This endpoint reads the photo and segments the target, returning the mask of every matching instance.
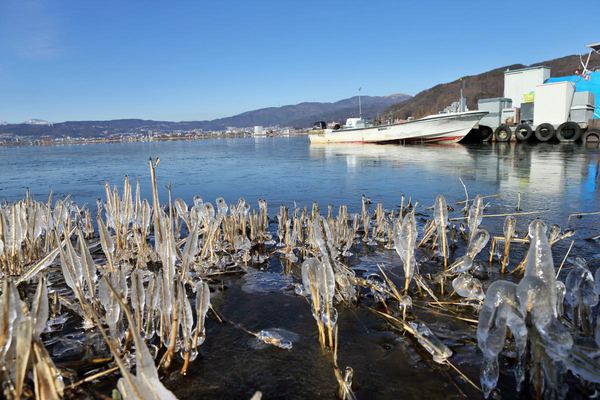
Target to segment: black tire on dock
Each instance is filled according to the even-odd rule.
[[[515,135],[516,139],[520,142],[525,142],[531,140],[534,134],[533,131],[529,125],[530,124],[523,123],[516,126],[515,131]]]
[[[588,144],[595,144],[596,146],[600,145],[600,129],[589,129],[583,134],[582,138],[582,142],[587,145]]]
[[[511,128],[506,124],[502,124],[496,128],[494,132],[494,136],[496,141],[499,142],[508,142],[511,140],[512,134]]]
[[[489,126],[481,125],[480,124],[479,128],[481,139],[484,142],[490,141],[493,135],[493,131]]]
[[[555,130],[552,124],[548,123],[543,123],[538,126],[537,127],[535,131],[535,137],[541,142],[547,142],[555,138]]]
[[[570,121],[562,123],[557,129],[556,134],[557,139],[562,142],[574,142],[580,139],[581,135],[581,127],[577,123]]]

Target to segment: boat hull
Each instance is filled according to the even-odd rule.
[[[464,138],[479,122],[488,112],[473,111],[461,113],[435,115],[399,124],[383,125],[365,128],[333,130],[328,129],[316,134],[309,134],[310,143],[349,143],[353,142],[362,143],[409,142],[423,143],[428,142],[457,142]]]

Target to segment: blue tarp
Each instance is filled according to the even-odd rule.
[[[566,76],[560,77],[553,77],[546,80],[546,83],[561,82],[567,81],[575,83],[575,87],[577,92],[588,91],[594,93],[595,102],[594,119],[600,119],[600,72],[590,72],[590,80],[584,80],[581,76],[577,75]]]

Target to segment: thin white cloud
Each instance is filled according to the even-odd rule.
[[[0,5],[0,37],[5,44],[7,50],[20,57],[36,59],[44,59],[53,58],[61,54],[63,50],[59,38],[61,30],[59,19],[50,5],[51,1],[37,0],[1,0]]]

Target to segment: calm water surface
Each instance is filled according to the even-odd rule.
[[[174,194],[190,202],[193,195],[200,194],[207,201],[222,196],[231,203],[241,196],[252,202],[265,197],[274,206],[295,201],[301,204],[311,203],[359,205],[361,192],[390,207],[399,202],[401,194],[411,196],[423,204],[431,204],[436,194],[443,193],[451,200],[463,200],[464,193],[459,177],[463,180],[470,194],[500,194],[502,202],[515,204],[517,191],[523,194],[523,208],[536,209],[540,207],[562,214],[577,211],[592,211],[599,205],[598,175],[600,152],[576,145],[529,145],[487,144],[470,147],[461,145],[425,146],[368,145],[310,145],[305,137],[288,138],[259,138],[139,143],[132,143],[0,148],[0,199],[13,200],[22,197],[28,187],[39,197],[46,196],[51,188],[58,197],[70,193],[78,203],[93,203],[102,192],[105,181],[121,185],[124,174],[141,181],[145,194],[150,193],[147,159],[160,156],[159,183],[172,183]]]
[[[303,205],[318,201],[324,211],[326,204],[348,204],[352,211],[359,211],[362,192],[388,209],[397,208],[402,194],[419,203],[419,210],[426,214],[436,195],[444,193],[450,205],[465,198],[463,181],[471,198],[476,194],[491,195],[486,213],[514,212],[519,192],[523,211],[540,211],[538,215],[548,222],[575,229],[573,253],[593,260],[600,251],[597,242],[583,240],[600,232],[599,218],[592,216],[566,221],[570,213],[600,210],[600,152],[575,145],[521,145],[495,144],[437,146],[341,145],[311,146],[305,137],[289,138],[230,139],[181,142],[130,143],[33,147],[0,148],[0,200],[15,200],[22,197],[27,187],[39,198],[45,198],[52,189],[57,197],[71,194],[77,203],[95,206],[96,198],[103,197],[104,181],[121,186],[124,174],[141,181],[144,196],[150,198],[148,157],[161,157],[158,175],[164,201],[166,195],[165,186],[171,182],[174,195],[191,203],[194,195],[199,194],[208,202],[221,195],[232,204],[242,196],[255,205],[259,198],[267,198],[273,217],[279,204]],[[272,348],[256,349],[246,334],[228,325],[221,325],[211,320],[207,323],[207,339],[188,376],[182,378],[176,373],[166,377],[166,384],[181,398],[248,398],[257,390],[262,390],[266,398],[332,398],[337,387],[328,359],[321,353],[316,336],[316,328],[307,303],[293,293],[293,282],[298,280],[297,271],[282,276],[287,267],[276,258],[264,269],[251,269],[245,276],[223,279],[223,290],[214,294],[213,303],[222,314],[254,331],[276,327],[298,333],[299,339],[290,352]],[[440,368],[407,337],[399,336],[363,307],[340,309],[340,366],[351,365],[355,370],[354,387],[359,398],[461,398],[461,390],[470,396],[479,396],[445,368]],[[474,328],[422,313],[421,317],[455,352],[452,361],[477,382],[480,356],[473,344]],[[397,276],[401,274],[400,261],[394,253],[382,248],[362,248],[347,263],[358,272],[374,270],[377,263],[382,263]],[[496,234],[501,233],[503,218],[484,218],[483,227]],[[514,396],[509,371],[502,370],[501,385],[504,397]],[[569,244],[568,239],[554,247],[555,261],[563,257]],[[521,234],[534,215],[517,218]],[[514,258],[521,259],[524,249],[516,249]]]

